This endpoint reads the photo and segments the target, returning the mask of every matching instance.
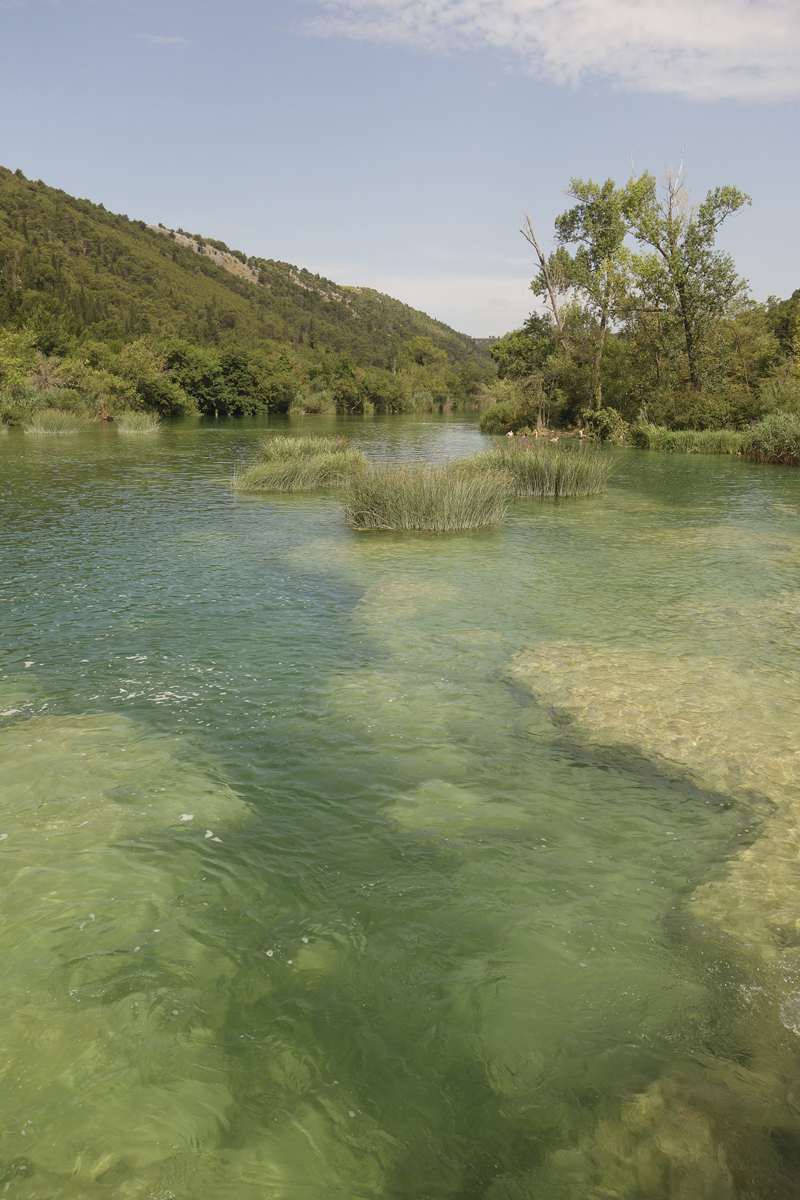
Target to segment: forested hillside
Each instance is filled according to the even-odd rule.
[[[0,167],[0,389],[30,384],[42,392],[64,387],[90,393],[112,407],[120,393],[126,403],[176,411],[243,412],[288,407],[304,388],[312,411],[328,406],[360,409],[365,403],[392,408],[438,406],[463,400],[494,374],[485,346],[389,296],[366,288],[344,287],[290,264],[246,256],[213,239],[146,225]]]

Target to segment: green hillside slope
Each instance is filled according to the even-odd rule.
[[[65,339],[88,335],[106,341],[174,334],[196,344],[254,348],[267,341],[349,353],[360,363],[384,367],[400,345],[416,337],[426,337],[454,363],[485,359],[485,349],[464,335],[394,299],[367,288],[344,287],[286,263],[247,257],[209,239],[195,238],[198,247],[222,251],[214,257],[243,264],[239,275],[189,245],[190,238],[148,228],[143,222],[112,214],[102,207],[0,167],[0,323],[25,317],[53,327],[49,346],[44,331],[39,338],[46,352],[64,348]]]

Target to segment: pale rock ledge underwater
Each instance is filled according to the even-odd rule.
[[[728,1200],[739,1195],[729,1164],[738,1157],[740,1170],[752,1148],[744,1129],[783,1133],[792,1142],[800,1134],[800,930],[800,681],[794,672],[755,666],[732,659],[690,656],[661,657],[647,650],[561,640],[515,654],[507,676],[553,712],[568,739],[572,732],[599,753],[636,753],[666,775],[684,775],[701,789],[727,797],[753,810],[756,837],[688,897],[685,916],[700,929],[717,928],[722,934],[720,953],[731,958],[738,972],[739,1026],[749,1044],[747,1068],[698,1054],[695,1071],[659,1080],[622,1110],[616,1120],[604,1120],[572,1150],[555,1152],[550,1166],[569,1187],[569,1196],[631,1197],[666,1192],[686,1200]],[[747,1008],[756,994],[761,1001],[758,1018],[747,1023]]]

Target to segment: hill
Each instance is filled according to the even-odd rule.
[[[485,347],[408,305],[368,288],[345,287],[291,264],[247,256],[211,238],[169,230],[108,212],[102,205],[78,198],[0,167],[0,323],[38,309],[41,324],[48,312],[54,329],[49,351],[58,349],[59,338],[88,336],[105,341],[123,342],[133,338],[175,335],[194,344],[251,349],[268,342],[350,354],[359,364],[385,367],[403,343],[422,336],[453,363],[487,361]]]

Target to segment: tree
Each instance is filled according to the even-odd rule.
[[[536,404],[536,423],[538,428],[545,428],[548,423],[551,405],[563,374],[564,362],[563,346],[559,331],[547,316],[533,313],[529,316],[522,328],[509,333],[492,344],[489,351],[497,366],[499,379],[512,381],[522,386],[528,408]]]
[[[742,294],[745,286],[728,254],[714,249],[716,233],[726,218],[751,202],[750,197],[733,186],[716,187],[697,208],[692,209],[682,164],[676,172],[671,168],[667,171],[660,196],[655,177],[648,172],[631,179],[626,189],[625,209],[634,235],[641,245],[651,247],[651,252],[638,257],[634,265],[643,285],[651,294],[665,295],[680,321],[691,388],[701,390],[701,362],[703,346],[715,321],[726,315],[733,301]]]
[[[624,244],[629,228],[626,189],[618,189],[610,177],[602,185],[573,178],[567,194],[578,202],[571,208],[556,218],[556,235],[561,246],[577,245],[576,251],[564,268],[567,281],[582,301],[594,323],[591,368],[591,409],[602,408],[601,367],[609,326],[620,314],[628,296],[630,276],[629,271],[630,254]]]

